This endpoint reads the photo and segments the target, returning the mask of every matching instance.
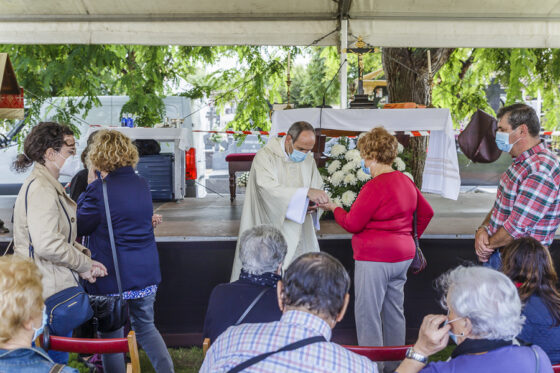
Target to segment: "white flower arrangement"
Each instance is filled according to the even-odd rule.
[[[414,180],[413,175],[408,172],[404,171],[406,172],[403,172],[403,174],[410,178],[414,183]]]
[[[237,179],[237,186],[240,187],[246,187],[249,179],[249,172],[243,172]]]
[[[331,199],[336,205],[345,209],[349,210],[361,189],[364,184],[371,180],[371,176],[366,174],[361,167],[361,158],[359,150],[352,149],[351,139],[344,137],[340,137],[337,144],[333,145],[331,148],[330,158],[325,167],[320,169],[321,174],[323,177],[325,188]],[[405,151],[401,144],[398,145],[399,155],[392,164],[393,168],[402,172],[412,179],[407,163],[409,156]]]
[[[329,173],[329,174],[333,174],[336,171],[341,167],[341,162],[338,160],[334,160],[336,161],[331,162],[328,167],[327,169]]]
[[[398,154],[402,154],[404,150],[404,146],[402,144],[398,143]]]
[[[333,157],[337,157],[345,153],[346,153],[347,149],[344,145],[340,144],[336,144],[332,146],[331,150],[331,154]]]

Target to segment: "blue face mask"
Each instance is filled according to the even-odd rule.
[[[44,329],[47,324],[48,317],[47,316],[46,310],[46,306],[43,307],[42,318],[42,323],[40,327],[38,328],[33,327],[34,331],[34,335],[33,336],[32,341],[34,341],[43,333]]]
[[[295,149],[293,149],[293,150],[289,157],[292,161],[298,163],[304,161],[307,155],[307,154],[302,152]]]
[[[450,330],[449,329],[448,333],[451,340],[457,345],[457,340],[459,336],[463,337],[465,333],[455,334]],[[455,319],[450,321],[446,321],[444,322],[444,326],[458,320],[463,319],[461,318],[457,318]]]
[[[510,133],[501,132],[497,131],[499,132],[496,132],[496,141],[495,139],[498,148],[503,151],[509,153],[514,145],[520,140],[521,139],[519,139],[512,144],[509,143]]]
[[[364,173],[368,175],[371,175],[371,171],[370,168],[369,168],[365,166],[365,162],[363,158],[361,161],[361,168]]]

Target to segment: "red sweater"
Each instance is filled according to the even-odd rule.
[[[369,181],[364,185],[349,212],[341,208],[335,209],[334,214],[336,222],[350,233],[354,233],[352,240],[352,244],[355,260],[364,261],[391,262],[398,262],[412,259],[415,254],[415,245],[412,234],[413,213],[417,209],[417,233],[420,238],[433,216],[433,210],[429,204],[418,189],[408,177],[399,171],[382,174]]]

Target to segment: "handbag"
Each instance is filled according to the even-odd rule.
[[[103,179],[103,194],[109,237],[119,294],[118,296],[104,295],[89,295],[89,300],[93,310],[94,326],[99,332],[111,332],[119,329],[125,324],[128,318],[127,302],[123,297],[122,287],[118,261],[109,207],[106,181]]]
[[[413,274],[417,274],[425,269],[427,265],[427,262],[422,251],[420,247],[419,242],[417,231],[417,211],[414,211],[413,216],[413,236],[416,248],[415,256],[410,264],[409,269]]]
[[[72,275],[76,281],[77,285],[67,288],[52,295],[45,300],[48,326],[51,334],[61,336],[67,335],[75,328],[89,320],[93,315],[93,311],[90,305],[88,297],[82,286],[80,285],[73,272],[69,269]],[[29,256],[34,262],[34,249],[29,231],[28,230],[29,242]],[[25,210],[27,217],[29,187],[36,180],[34,179],[28,184],[25,196]],[[63,204],[59,201],[71,228],[71,221],[67,212]],[[71,244],[71,233],[68,238],[68,243]]]
[[[497,120],[490,115],[479,109],[473,115],[468,125],[459,135],[457,141],[461,150],[467,158],[474,162],[489,163],[496,161],[500,156],[502,151],[498,149],[495,141],[495,137],[497,129]]]

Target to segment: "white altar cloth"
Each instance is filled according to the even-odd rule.
[[[287,131],[291,124],[297,121],[307,121],[316,128],[320,127],[330,129],[361,131],[368,131],[377,126],[382,126],[390,131],[430,131],[429,142],[423,178],[422,191],[441,195],[446,198],[457,200],[461,186],[454,132],[449,109],[348,109],[344,110],[336,109],[307,108],[277,111],[273,112],[271,134]]]

